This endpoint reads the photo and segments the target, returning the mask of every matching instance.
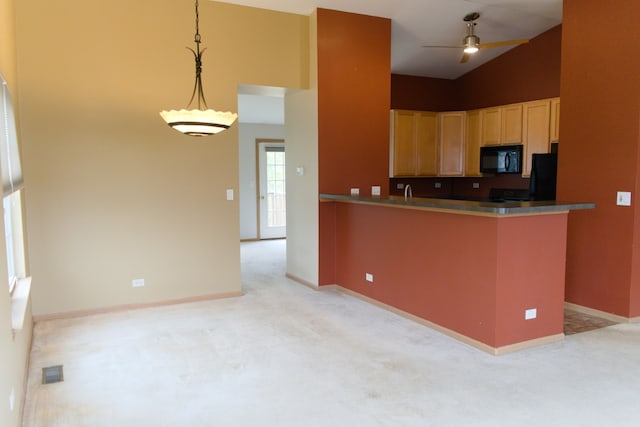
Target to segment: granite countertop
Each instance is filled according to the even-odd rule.
[[[320,201],[333,201],[408,208],[458,211],[462,214],[524,215],[531,215],[558,212],[564,212],[572,210],[592,209],[596,207],[594,203],[582,202],[542,201],[504,201],[498,202],[456,199],[414,197],[406,199],[402,196],[375,197],[328,194],[320,194]]]

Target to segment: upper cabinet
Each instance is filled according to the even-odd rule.
[[[390,177],[423,176],[483,176],[480,172],[480,147],[487,145],[523,144],[523,177],[530,177],[532,154],[550,152],[550,142],[558,140],[560,102],[559,98],[553,98],[467,111],[439,112],[441,113],[407,110],[392,110],[391,115]]]
[[[541,100],[537,101],[527,102],[522,104],[523,110],[523,119],[522,140],[524,147],[523,171],[522,175],[526,177],[531,175],[532,158],[532,154],[537,153],[548,153],[550,147],[549,142],[551,114],[550,116],[551,104],[550,100]]]
[[[551,120],[550,125],[550,142],[558,142],[559,140],[560,111],[560,98],[553,98],[550,100],[551,104],[550,108],[551,108],[550,116]]]
[[[438,137],[439,155],[439,176],[462,176],[464,171],[465,137],[465,126],[466,112],[462,111],[452,112],[438,113]]]
[[[437,160],[437,114],[433,112],[406,110],[392,110],[391,115],[390,162],[390,176],[436,176],[438,171]]]
[[[481,110],[473,110],[467,111],[466,118],[466,138],[464,162],[464,176],[481,176],[480,169],[480,150],[482,134],[481,117]]]
[[[482,139],[481,140],[481,145],[497,145],[520,144],[522,140],[522,104],[512,104],[503,106],[487,108],[480,110]]]

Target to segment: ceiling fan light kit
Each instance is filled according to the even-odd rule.
[[[482,44],[480,44],[480,39],[474,32],[475,22],[481,15],[477,12],[470,12],[463,19],[467,29],[467,33],[463,40],[462,46],[447,46],[427,45],[422,47],[435,48],[463,48],[463,55],[459,63],[464,63],[468,61],[472,54],[476,53],[481,49],[516,45],[528,43],[529,39],[508,40]]]

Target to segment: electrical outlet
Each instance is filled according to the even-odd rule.
[[[402,183],[397,183],[396,185],[396,189],[400,189],[400,190],[404,189],[404,184]]]
[[[369,273],[366,273],[365,276],[365,280],[369,282],[373,282],[373,274]]]
[[[472,188],[477,189],[480,187],[480,184],[476,182],[475,181],[472,185]]]
[[[537,317],[537,309],[535,308],[531,309],[529,309],[525,310],[525,320],[529,320],[534,319]]]
[[[380,196],[381,192],[381,187],[379,186],[372,186],[371,189],[371,195],[374,196]]]
[[[436,182],[434,185],[434,186],[436,189],[440,189],[442,186],[443,185],[439,182]]]
[[[631,206],[631,192],[624,192],[621,191],[617,192],[617,200],[616,204],[620,206]]]
[[[143,287],[144,285],[144,279],[136,279],[132,280],[132,287],[136,288],[139,287]]]
[[[351,188],[350,191],[351,196],[359,196],[359,188]]]

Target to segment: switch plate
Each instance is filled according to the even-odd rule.
[[[371,189],[371,195],[374,196],[380,196],[381,192],[381,187],[379,186],[372,186]]]
[[[351,196],[359,196],[359,188],[351,188],[350,192]]]
[[[13,386],[12,388],[9,397],[9,406],[10,412],[13,412],[15,405],[15,392]]]
[[[296,167],[296,175],[299,176],[303,176],[304,174],[304,167],[300,166]]]
[[[373,274],[369,273],[366,273],[365,276],[365,280],[369,282],[373,282]]]
[[[233,201],[234,199],[234,190],[232,189],[227,189],[226,192],[226,199],[229,201]]]
[[[434,185],[434,186],[436,189],[440,189],[442,186],[443,185],[439,182],[436,182]]]
[[[525,310],[525,320],[529,320],[534,319],[537,317],[537,309],[535,308],[531,309],[529,309]]]
[[[404,184],[402,183],[397,183],[396,186],[397,189],[404,189]]]
[[[617,194],[617,200],[616,204],[620,206],[631,206],[631,192],[626,192],[618,191]]]
[[[472,185],[472,188],[477,189],[480,187],[480,184],[476,182],[475,181]]]
[[[144,285],[144,279],[136,279],[132,280],[132,287],[136,288],[139,287],[143,287]]]

